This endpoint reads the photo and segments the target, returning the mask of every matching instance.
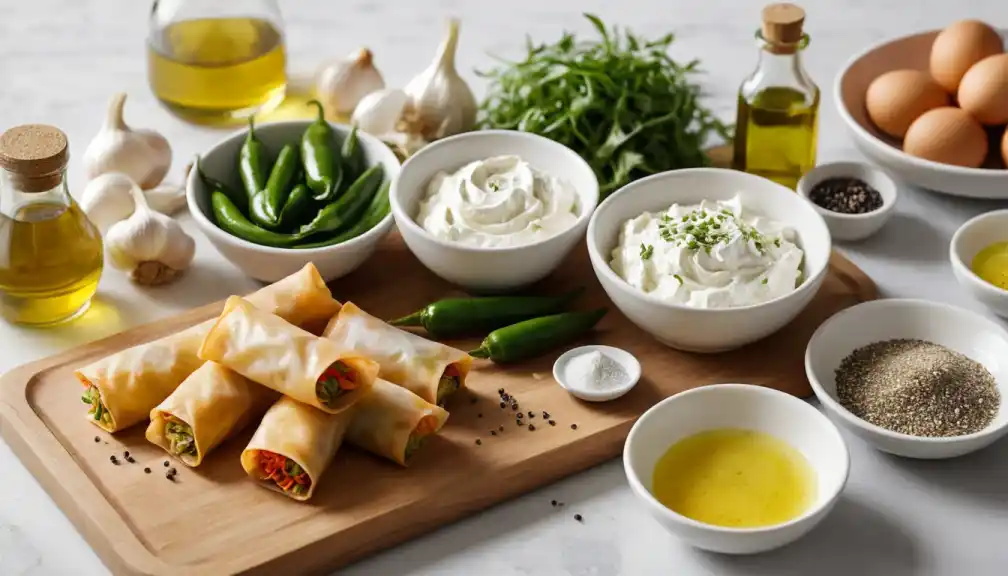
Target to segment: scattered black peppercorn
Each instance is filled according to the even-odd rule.
[[[556,424],[556,422],[552,419],[547,422],[552,426],[555,426]]]
[[[506,407],[506,403],[502,401],[500,403],[500,408],[503,409]]]
[[[94,438],[94,442],[97,443],[99,443],[101,441],[100,438],[101,437],[95,436]]]
[[[571,428],[572,430],[576,430],[577,428],[577,424],[571,424]]]
[[[111,455],[109,458],[110,462],[116,465],[120,464],[119,463],[115,455]]]
[[[505,431],[504,430],[504,426],[502,425],[500,425],[498,429],[501,432]]]
[[[169,465],[170,465],[168,460],[166,460],[163,462],[163,466],[165,467],[169,467]]]
[[[855,178],[838,177],[824,180],[815,185],[809,193],[809,199],[819,206],[831,211],[846,214],[864,214],[880,209],[883,204],[882,196],[875,188],[863,181]]]
[[[517,403],[513,403],[511,404],[511,408],[513,411],[517,411],[518,409],[518,405]]]
[[[531,411],[528,411],[527,414],[530,419],[534,418],[535,417],[535,413]]]
[[[516,419],[515,423],[519,426],[523,426],[523,421],[521,420]]]
[[[529,424],[528,427],[529,431],[533,431],[535,430],[535,426],[533,424]]]
[[[556,507],[558,503],[557,500],[551,500],[551,505],[554,507]]]
[[[545,419],[549,419],[550,417],[550,415],[546,410],[542,411],[542,417]]]
[[[144,470],[144,471],[146,474],[150,474],[151,473],[151,469],[149,467],[145,467]]]
[[[130,456],[130,452],[127,450],[123,452],[123,456],[128,459]]]
[[[519,412],[519,413],[516,414],[516,418],[520,420],[524,418],[524,414]]]
[[[496,436],[497,435],[497,431],[495,430],[491,430],[490,433],[492,436]]]
[[[476,445],[481,445],[482,443],[480,439],[476,439],[475,442]]]
[[[583,519],[582,515],[578,514],[575,514],[574,517],[575,520],[582,523]]]
[[[173,481],[174,483],[175,475],[175,474],[169,471],[170,472],[166,472],[165,476],[169,481]]]
[[[511,396],[509,394],[505,393],[501,395],[501,399],[506,402],[508,402],[511,400]]]
[[[498,394],[501,395],[503,395],[505,393],[505,389],[503,388],[499,388],[498,390]]]

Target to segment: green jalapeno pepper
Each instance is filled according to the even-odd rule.
[[[248,133],[239,153],[239,173],[248,199],[249,215],[252,221],[263,226],[274,226],[276,222],[275,214],[269,214],[264,201],[261,197],[265,189],[270,169],[268,155],[265,145],[256,136],[254,128],[254,120],[250,116]]]
[[[311,196],[311,190],[303,183],[298,183],[288,196],[280,213],[279,220],[279,229],[286,231],[293,230],[306,221],[314,206]]]
[[[341,149],[341,154],[345,167],[345,175],[344,180],[349,181],[358,177],[363,170],[364,164],[364,158],[363,151],[360,145],[358,130],[356,123],[351,130]]]
[[[308,187],[313,191],[315,200],[321,202],[329,202],[334,200],[341,185],[343,177],[343,170],[342,161],[335,147],[335,141],[332,128],[324,118],[324,110],[320,102],[313,100],[307,103],[317,107],[318,114],[316,120],[310,124],[303,134],[301,141],[301,153],[305,176]]]
[[[248,211],[248,199],[247,195],[238,191],[226,184],[206,174],[202,167],[202,159],[198,155],[195,161],[195,166],[198,175],[206,188],[210,191],[218,190],[223,192],[242,212]]]
[[[527,320],[493,331],[484,339],[479,348],[468,353],[475,358],[488,358],[497,363],[515,362],[536,356],[553,348],[574,340],[591,330],[606,313],[607,308],[601,308],[584,312],[569,312]]]
[[[347,190],[341,197],[323,207],[312,221],[302,226],[299,231],[302,236],[338,230],[355,222],[366,208],[379,187],[384,177],[382,167],[378,164],[364,172]]]
[[[340,244],[363,234],[378,225],[388,214],[390,210],[388,195],[390,183],[386,183],[373,198],[371,203],[367,208],[364,214],[354,225],[331,238],[309,243],[296,245],[295,248],[304,249],[316,248]]]
[[[287,143],[280,151],[268,178],[263,193],[266,213],[272,217],[272,223],[279,223],[281,213],[288,198],[291,194],[299,175],[301,169],[298,150],[296,146]]]
[[[255,225],[244,216],[225,193],[219,190],[214,190],[211,195],[212,214],[218,227],[235,236],[257,244],[278,247],[287,247],[297,242],[301,237],[296,234],[282,234],[263,229]]]
[[[430,304],[418,311],[388,323],[394,326],[422,326],[434,338],[447,338],[484,333],[530,319],[561,312],[575,299],[584,292],[582,287],[565,294],[556,296],[500,296],[444,299]]]

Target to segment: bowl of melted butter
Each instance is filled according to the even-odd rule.
[[[652,407],[637,421],[627,438],[623,453],[624,467],[631,489],[663,527],[695,547],[711,551],[732,554],[749,554],[767,551],[793,542],[814,528],[831,510],[846,483],[849,471],[849,452],[838,430],[826,417],[808,403],[776,390],[745,384],[720,384],[702,387],[672,396]]]

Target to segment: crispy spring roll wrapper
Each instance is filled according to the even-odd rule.
[[[253,419],[263,414],[279,397],[279,393],[257,384],[234,372],[214,362],[205,362],[150,413],[151,421],[146,431],[147,440],[162,448],[190,467],[198,466],[211,451],[225,440],[242,429]],[[174,451],[166,427],[170,422],[176,424],[181,423],[188,427],[195,453],[188,451],[179,454]]]
[[[233,296],[227,300],[224,310],[206,337],[199,352],[200,359],[216,362],[256,382],[301,402],[330,413],[338,413],[348,408],[369,390],[378,375],[379,367],[377,363],[336,342],[316,336],[285,321],[281,318],[258,309],[239,297]],[[316,386],[319,381],[338,361],[353,371],[354,388],[342,389],[328,404],[322,400]]]
[[[470,356],[465,352],[392,326],[367,313],[351,302],[347,302],[330,322],[323,333],[324,337],[331,339],[377,362],[380,367],[379,377],[406,388],[429,403],[442,404],[447,396],[456,389],[463,387],[472,362]],[[441,386],[441,380],[450,366],[457,372],[457,386]]]
[[[405,388],[379,378],[375,382],[370,393],[363,397],[355,404],[351,421],[346,436],[346,441],[352,445],[406,466],[411,456],[419,449],[425,439],[439,431],[449,416],[446,410],[421,398]]]
[[[99,420],[87,415],[95,424],[109,432],[119,431],[147,419],[152,409],[166,398],[191,374],[204,363],[197,355],[202,341],[217,320],[213,319],[172,335],[118,352],[79,369],[74,373],[81,383],[98,391],[105,416]],[[309,263],[298,272],[247,296],[248,301],[259,308],[277,315],[294,324],[309,327],[319,327],[338,311],[341,304],[334,299],[314,265]]]
[[[352,410],[337,414],[329,414],[285,396],[270,407],[241,456],[242,466],[249,476],[259,481],[262,486],[282,493],[296,500],[305,501],[311,497],[321,477],[339,449],[352,416]],[[276,480],[269,478],[262,465],[261,454],[264,451],[281,456],[296,463],[310,479],[306,492],[299,494],[294,491],[281,489]]]

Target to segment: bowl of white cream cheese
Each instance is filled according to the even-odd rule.
[[[738,348],[779,330],[801,312],[818,290],[826,275],[831,248],[830,236],[822,217],[802,198],[790,190],[767,179],[732,170],[701,168],[666,172],[633,182],[613,194],[597,208],[588,226],[588,248],[595,274],[615,305],[635,324],[672,348],[700,352],[716,352]]]
[[[391,210],[405,243],[423,264],[443,279],[476,292],[506,291],[533,283],[553,272],[583,235],[598,201],[599,187],[592,169],[581,157],[560,143],[529,133],[501,130],[487,130],[461,134],[430,144],[406,161],[390,189]]]

